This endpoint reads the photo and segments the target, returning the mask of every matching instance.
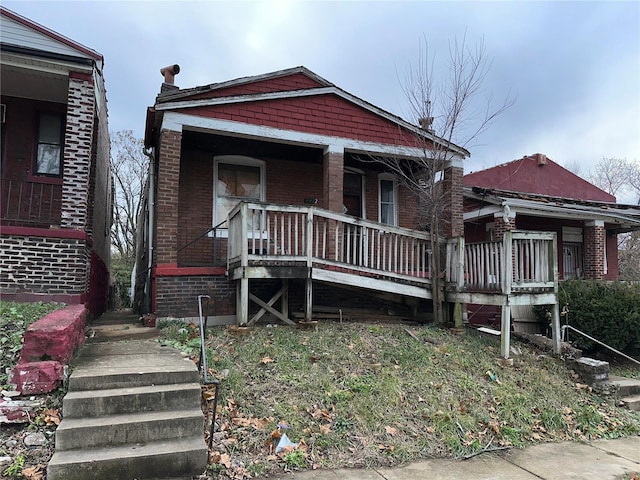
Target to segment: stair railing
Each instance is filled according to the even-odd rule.
[[[570,325],[563,325],[561,328],[561,335],[562,341],[566,341],[566,330],[569,329],[573,331],[602,346],[603,346],[617,354],[622,356],[627,359],[639,365],[640,365],[640,361],[637,360],[621,352],[589,335],[581,331]]]
[[[199,316],[200,338],[201,347],[200,356],[197,364],[199,372],[201,371],[204,385],[214,385],[214,389],[213,407],[211,428],[209,434],[209,441],[208,446],[211,451],[216,418],[218,397],[220,385],[220,381],[214,378],[209,378],[206,356],[206,349],[205,345],[208,314],[208,307],[207,309],[207,313],[204,313],[203,304],[202,300],[207,298],[207,307],[212,299],[209,295],[199,295],[198,297]]]

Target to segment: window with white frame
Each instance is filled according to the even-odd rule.
[[[214,192],[213,223],[215,227],[226,220],[229,213],[240,201],[265,201],[265,162],[251,157],[232,155],[214,156]],[[223,228],[227,227],[226,223]]]
[[[379,199],[379,222],[390,225],[398,225],[397,206],[397,182],[394,176],[390,174],[380,174],[378,179],[379,187],[378,197]]]

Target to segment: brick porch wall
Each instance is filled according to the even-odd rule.
[[[34,236],[0,236],[0,251],[4,252],[0,259],[0,289],[4,297],[8,299],[30,294],[48,296],[53,300],[55,296],[61,301],[65,301],[66,296],[83,295],[87,292],[90,250],[84,240],[70,239],[45,238]]]

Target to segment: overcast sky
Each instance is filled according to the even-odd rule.
[[[448,56],[448,41],[465,35],[472,44],[483,38],[491,67],[483,88],[499,102],[511,94],[517,102],[469,147],[472,155],[465,165],[466,172],[482,169],[540,151],[562,165],[581,168],[581,173],[603,157],[623,157],[640,160],[640,2],[401,2],[397,1],[377,2],[187,2],[137,1],[120,2],[2,1],[5,7],[104,54],[110,130],[132,129],[139,137],[143,135],[146,107],[152,105],[162,82],[159,68],[176,62],[182,67],[175,83],[183,89],[303,65],[348,92],[393,113],[409,119],[407,103],[402,90],[402,79],[410,64],[418,64],[419,44],[424,37],[439,69],[442,73]]]

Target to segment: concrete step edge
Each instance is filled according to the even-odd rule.
[[[120,445],[139,442],[163,440],[174,438],[184,438],[203,431],[204,425],[204,417],[200,408],[186,410],[173,410],[123,414],[80,418],[64,418],[56,430],[55,447],[57,451]]]
[[[93,391],[82,391],[70,392],[63,398],[63,418],[99,417],[106,415],[113,415],[149,411],[164,411],[199,407],[201,403],[201,388],[199,384],[191,383],[189,384],[176,384],[133,387]]]
[[[161,385],[182,384],[199,382],[200,375],[195,368],[191,370],[146,371],[138,372],[125,371],[117,372],[97,369],[93,374],[84,374],[70,377],[69,382],[69,391],[88,391],[107,390],[148,385]]]
[[[91,478],[122,480],[179,476],[184,474],[183,478],[203,472],[206,466],[207,451],[202,434],[178,440],[154,442],[142,444],[63,451],[55,451],[48,465],[47,472],[47,480],[83,480]]]

